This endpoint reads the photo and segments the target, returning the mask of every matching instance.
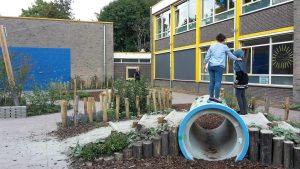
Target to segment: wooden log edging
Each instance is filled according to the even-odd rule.
[[[259,160],[259,136],[260,130],[257,128],[249,128],[250,141],[249,148],[249,160],[253,162],[258,162]]]
[[[262,163],[264,165],[271,165],[272,163],[272,148],[273,132],[270,130],[261,130],[260,133],[260,163]]]

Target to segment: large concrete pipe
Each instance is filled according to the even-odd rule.
[[[247,127],[244,122],[239,115],[232,109],[225,105],[212,102],[208,101],[209,96],[202,96],[197,99],[192,105],[190,110],[181,123],[179,128],[178,135],[178,139],[180,148],[182,152],[186,159],[192,160],[196,159],[200,159],[212,161],[222,160],[235,157],[235,161],[239,161],[243,159],[247,152],[249,144],[249,135]],[[224,120],[223,120],[219,126],[213,129],[205,129],[198,123],[198,119],[206,115],[206,116],[212,114],[214,114],[218,116],[222,116]]]

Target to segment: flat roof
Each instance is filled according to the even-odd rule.
[[[151,59],[151,53],[143,52],[114,52],[114,58],[117,59]]]
[[[104,24],[113,24],[113,22],[99,21],[89,21],[75,20],[63,19],[47,18],[30,17],[20,17],[4,16],[0,16],[0,18],[9,19],[23,19],[38,20],[42,20],[57,21],[72,22],[88,23]]]

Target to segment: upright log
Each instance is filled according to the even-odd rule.
[[[103,118],[103,122],[108,122],[108,116],[107,112],[108,106],[107,108],[108,97],[106,93],[104,96],[103,94],[103,105],[102,103],[103,109],[102,107],[103,111],[103,115],[102,113]]]
[[[101,92],[99,95],[99,104],[100,108],[99,111],[102,112],[103,110],[103,95]]]
[[[60,82],[59,85],[59,94],[61,100],[62,98],[62,82]]]
[[[158,99],[159,111],[162,111],[163,109],[162,104],[161,91],[159,91],[158,94]]]
[[[294,168],[296,169],[300,169],[300,147],[294,147]]]
[[[265,113],[269,113],[270,111],[269,112],[270,102],[269,98],[266,94],[265,99]]]
[[[161,155],[163,156],[167,156],[169,153],[169,132],[165,131],[166,132],[162,132],[161,135]]]
[[[171,109],[172,105],[172,90],[169,90],[169,106]]]
[[[284,168],[289,169],[293,169],[293,158],[294,160],[293,154],[294,156],[293,149],[294,143],[291,141],[284,141],[284,158],[283,162]]]
[[[220,96],[221,98],[225,98],[225,93],[224,88],[221,88],[220,91]]]
[[[91,98],[89,96],[87,104],[87,111],[89,119],[89,122],[92,123],[93,121],[93,103]]]
[[[260,133],[260,162],[265,165],[268,165],[272,164],[272,142],[273,134],[271,130],[261,130]]]
[[[156,90],[153,90],[152,94],[153,104],[153,108],[154,112],[157,112],[156,97]]]
[[[87,102],[88,100],[85,96],[84,98],[84,113],[87,113]]]
[[[150,102],[151,96],[149,95],[147,95],[147,113],[151,112],[150,111],[151,106]]]
[[[169,154],[172,156],[177,156],[179,152],[178,141],[177,137],[178,133],[178,127],[171,127],[171,128],[169,132]]]
[[[141,116],[140,103],[140,97],[138,96],[136,96],[136,107],[137,113],[137,117],[140,117]]]
[[[289,97],[286,97],[285,100],[285,107],[284,105],[285,109],[284,120],[287,121],[289,117],[289,107],[290,109]]]
[[[79,100],[79,96],[76,96],[74,102],[74,125],[77,126],[78,124],[78,114]]]
[[[165,89],[165,100],[166,108],[170,108],[169,101],[169,90],[167,89]]]
[[[72,86],[74,86],[73,89],[74,101],[77,94],[77,80],[75,78],[73,81],[74,85]]]
[[[61,115],[62,123],[62,127],[67,127],[67,101],[63,100],[61,102]]]
[[[143,157],[146,159],[151,158],[153,154],[152,143],[152,141],[146,140],[147,141],[143,141],[143,146],[142,144],[143,148]]]
[[[250,141],[249,148],[249,157],[250,161],[254,162],[258,162],[259,160],[259,133],[260,135],[259,130],[258,128],[249,128]]]
[[[92,97],[93,108],[92,112],[95,113],[96,113],[96,103],[94,97]]]
[[[162,101],[162,106],[164,111],[166,108],[166,103],[165,99],[166,99],[165,95],[165,91],[166,90],[162,89],[161,95]]]
[[[126,119],[129,119],[130,118],[129,105],[129,98],[125,98],[125,109],[126,115]]]
[[[283,162],[283,146],[284,138],[282,137],[274,137],[273,140],[273,165],[276,166],[282,166]]]
[[[152,140],[153,146],[153,156],[155,157],[159,157],[161,154],[161,137],[160,136],[156,136],[158,137],[154,137]]]
[[[130,159],[132,156],[132,149],[128,148],[127,148],[123,150],[123,155],[124,159]]]
[[[133,158],[137,159],[141,159],[142,157],[142,143],[140,142],[135,142],[137,143],[133,143],[132,148],[132,154]]]
[[[254,111],[256,107],[256,98],[255,97],[251,97],[251,110],[253,110]]]
[[[109,88],[109,90],[107,90],[108,94],[108,101],[109,105],[111,105],[112,99],[112,92]],[[110,108],[109,106],[108,108]]]
[[[119,116],[120,112],[119,114],[120,106],[120,96],[118,95],[116,95],[116,111],[115,112],[116,120],[119,121]]]

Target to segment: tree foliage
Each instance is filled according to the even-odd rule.
[[[56,0],[49,2],[47,2],[43,0],[36,0],[34,4],[30,7],[27,9],[22,9],[22,13],[21,16],[26,17],[34,17],[47,18],[66,19],[73,19],[73,16],[71,6],[72,0]]]
[[[160,0],[115,0],[101,10],[100,14],[96,14],[98,20],[114,22],[114,47],[115,51],[123,51],[132,52],[141,51],[141,49],[145,49],[146,51],[150,51],[150,7],[157,3]]]

